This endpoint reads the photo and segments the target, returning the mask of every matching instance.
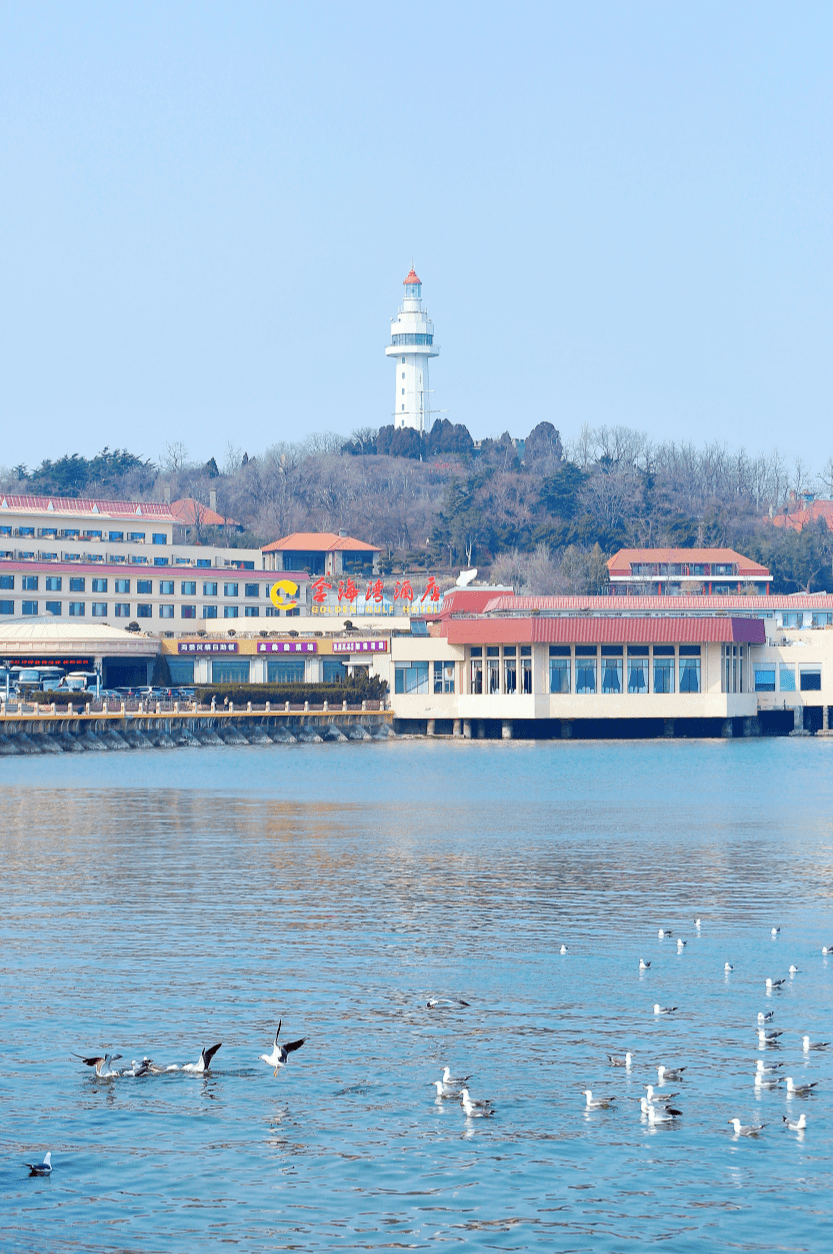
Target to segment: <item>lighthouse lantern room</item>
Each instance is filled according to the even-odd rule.
[[[391,319],[391,342],[385,351],[395,364],[395,388],[394,427],[399,428],[409,427],[424,434],[431,429],[431,414],[428,360],[439,355],[439,347],[433,344],[433,324],[422,304],[420,279],[412,268],[404,281],[405,295],[396,319]]]

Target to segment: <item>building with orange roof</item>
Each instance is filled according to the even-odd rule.
[[[682,595],[696,593],[707,595],[753,595],[768,594],[773,576],[767,568],[728,548],[647,548],[620,550],[607,562],[611,591],[615,595]]]
[[[344,530],[337,533],[293,533],[266,546],[262,551],[264,569],[271,571],[304,571],[313,576],[341,576],[368,577],[379,573],[381,549],[348,535]]]
[[[792,530],[800,532],[808,525],[821,520],[825,522],[829,529],[833,532],[833,501],[806,496],[801,498],[803,502],[799,507],[790,509],[783,513],[775,514],[771,520],[774,525],[785,530]]]

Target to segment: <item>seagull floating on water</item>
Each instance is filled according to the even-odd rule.
[[[724,971],[728,973],[734,970],[734,966],[727,961],[724,965]]]
[[[695,919],[695,927],[699,930],[701,926],[701,921],[699,917]]]
[[[640,958],[639,963],[639,970],[646,970],[650,968],[651,964],[650,962],[645,962],[643,958]]]
[[[677,943],[676,941],[678,951],[681,951],[687,944],[687,942],[681,938],[677,938]]]
[[[734,1136],[757,1136],[767,1124],[755,1125],[742,1125],[738,1118],[734,1118],[727,1122],[734,1127]]]
[[[800,971],[795,965],[791,964],[788,969],[788,973],[792,976]]]
[[[494,1113],[491,1101],[486,1100],[481,1100],[473,1101],[470,1097],[469,1092],[467,1088],[463,1088],[461,1094],[461,1105],[462,1105],[467,1117],[491,1117]]]
[[[789,1116],[783,1116],[782,1119],[790,1131],[803,1132],[806,1128],[806,1116],[802,1111],[802,1113],[797,1121],[791,1121]]]
[[[819,1050],[827,1048],[831,1042],[818,1042],[811,1044],[810,1041],[809,1035],[804,1035],[802,1041],[803,1051],[807,1052],[811,1050]]]
[[[660,1094],[656,1093],[652,1085],[648,1084],[644,1086],[646,1090],[646,1099],[650,1105],[656,1100],[661,1104],[665,1105],[678,1095],[675,1093],[668,1093]]]
[[[814,1095],[813,1091],[818,1085],[818,1081],[807,1084],[796,1085],[791,1076],[786,1077],[787,1091],[788,1095],[803,1096],[807,1096]]]
[[[443,1083],[446,1085],[452,1085],[463,1086],[472,1076],[468,1075],[460,1077],[452,1077],[448,1066],[445,1066],[443,1070]]]
[[[566,945],[562,944],[559,951],[561,955],[567,954],[568,950],[568,949]]]
[[[766,1066],[763,1059],[758,1058],[756,1065],[756,1072],[762,1075],[772,1075],[777,1074],[777,1071],[785,1065],[783,1062],[776,1063],[771,1066]]]
[[[441,998],[431,997],[426,1004],[427,1008],[432,1009],[445,1009],[468,1008],[470,1004],[461,999],[453,998]]]
[[[661,1007],[659,1003],[656,1003],[653,1008],[653,1013],[656,1015],[672,1013],[678,1009],[678,1006],[665,1007]]]
[[[770,1031],[763,1028],[758,1028],[758,1035],[759,1043],[771,1043],[776,1041],[784,1033],[781,1031]]]
[[[775,1011],[770,1011],[768,1012],[758,1012],[757,1017],[757,1021],[760,1023],[764,1023],[769,1022],[773,1019]]]
[[[270,1055],[263,1054],[258,1058],[274,1068],[273,1076],[276,1077],[280,1068],[286,1066],[289,1054],[299,1049],[305,1042],[306,1037],[279,1046],[278,1039],[282,1023],[281,1018],[275,1037],[273,1050]]]
[[[658,1082],[661,1085],[667,1082],[678,1082],[684,1080],[683,1072],[687,1069],[685,1066],[672,1069],[667,1068],[661,1064],[657,1066]]]
[[[46,1153],[42,1163],[25,1163],[24,1165],[28,1167],[30,1176],[48,1176],[52,1174],[51,1155],[51,1151]]]
[[[670,930],[659,929],[658,934],[658,938],[671,937],[674,933]]]
[[[776,1089],[783,1079],[783,1076],[772,1076],[768,1077],[760,1071],[755,1071],[754,1078],[754,1085],[756,1089]]]
[[[659,1109],[644,1098],[640,1099],[641,1111],[647,1118],[649,1124],[674,1123],[677,1118],[681,1116],[682,1112],[674,1108],[666,1106]]]
[[[623,1055],[608,1054],[609,1061],[613,1066],[622,1067],[629,1069],[631,1068],[633,1056],[631,1052],[627,1052]]]
[[[582,1091],[586,1099],[586,1110],[601,1109],[606,1109],[612,1106],[615,1102],[615,1096],[611,1096],[593,1100],[592,1091],[588,1089]]]
[[[821,954],[825,956],[833,954],[833,945],[829,946],[822,946]]]
[[[769,990],[781,987],[786,983],[785,979],[783,978],[777,980],[773,980],[769,977],[766,978],[766,988]]]
[[[773,937],[777,936],[780,932],[781,928],[780,927],[772,927],[771,934]]]
[[[73,1056],[82,1061],[84,1065],[95,1068],[96,1075],[100,1078],[108,1078],[117,1077],[121,1072],[117,1069],[111,1067],[111,1063],[122,1058],[122,1055],[106,1053],[102,1056],[86,1057],[78,1055]]]

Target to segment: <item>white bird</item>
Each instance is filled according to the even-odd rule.
[[[299,1049],[305,1042],[306,1037],[279,1046],[278,1039],[282,1023],[281,1018],[275,1037],[272,1053],[259,1056],[259,1060],[262,1060],[274,1068],[273,1076],[276,1077],[280,1068],[286,1066],[289,1054]]]
[[[221,1047],[222,1043],[219,1043],[208,1049],[203,1048],[199,1058],[196,1063],[190,1064],[184,1064],[180,1069],[185,1072],[202,1073],[209,1070],[213,1057]]]
[[[687,1069],[685,1066],[672,1069],[667,1068],[661,1064],[657,1066],[658,1082],[660,1086],[667,1082],[678,1082],[684,1079],[683,1072]]]
[[[650,962],[645,962],[643,958],[640,958],[639,963],[639,970],[646,970],[650,968],[651,964]]]
[[[673,934],[671,930],[659,929],[658,934],[658,938],[661,939],[665,937],[671,937]]]
[[[809,1035],[804,1035],[802,1039],[803,1051],[807,1052],[811,1050],[820,1050],[828,1047],[831,1042],[818,1042],[811,1044],[810,1041]]]
[[[430,997],[425,1006],[430,1009],[446,1009],[469,1008],[469,1003],[457,998],[442,998]]]
[[[774,1043],[783,1033],[782,1031],[768,1031],[763,1028],[758,1028],[758,1035],[759,1043],[762,1044]]]
[[[124,1076],[140,1077],[152,1074],[151,1059],[145,1058],[140,1062],[136,1060],[131,1060],[131,1065],[120,1070],[118,1074]]]
[[[794,974],[798,973],[799,969],[794,965],[792,963],[788,969],[790,976],[794,976]]]
[[[699,917],[695,919],[695,927],[699,930],[701,926],[701,921]]]
[[[668,1107],[664,1107],[664,1113],[662,1113],[653,1105],[649,1103],[647,1106],[647,1118],[649,1124],[672,1123],[683,1113]]]
[[[738,1118],[734,1118],[727,1122],[733,1126],[735,1136],[757,1136],[763,1129],[766,1125],[765,1124],[757,1125],[742,1125]]]
[[[824,956],[833,954],[833,945],[829,946],[823,946],[821,951]]]
[[[473,1101],[470,1097],[469,1092],[467,1088],[463,1088],[461,1094],[461,1105],[462,1105],[467,1117],[491,1117],[494,1113],[491,1101],[486,1100],[481,1100]]]
[[[563,955],[567,953],[568,951],[567,946],[563,943],[560,947],[560,954]]]
[[[728,973],[734,970],[734,966],[727,961],[724,965],[724,971]]]
[[[763,1059],[758,1058],[756,1065],[756,1071],[762,1075],[773,1075],[777,1073],[777,1071],[785,1065],[783,1062],[776,1063],[771,1066],[766,1066]]]
[[[437,1098],[439,1099],[460,1097],[461,1093],[460,1089],[450,1087],[444,1084],[442,1080],[439,1080],[430,1082],[436,1089]]]
[[[780,927],[773,927],[771,930],[771,934],[773,937],[777,936],[780,932],[781,928]]]
[[[764,1023],[769,1022],[773,1019],[774,1015],[774,1011],[770,1011],[768,1012],[758,1012],[757,1017],[758,1023]]]
[[[661,1007],[659,1003],[656,1003],[653,1008],[653,1013],[656,1015],[672,1013],[678,1009],[678,1006],[666,1007]]]
[[[51,1155],[51,1151],[46,1153],[42,1163],[24,1163],[30,1169],[29,1176],[48,1176],[52,1174]]]
[[[678,951],[682,951],[682,949],[686,946],[687,942],[681,938],[677,938],[677,943],[676,941]]]
[[[792,1076],[786,1077],[787,1091],[788,1095],[803,1096],[813,1095],[813,1091],[817,1086],[819,1082],[812,1082],[808,1084],[799,1085],[795,1085]]]
[[[645,1085],[646,1093],[646,1099],[650,1105],[655,1099],[661,1104],[666,1104],[676,1097],[678,1093],[670,1093],[660,1094],[656,1093],[652,1085]]]
[[[806,1128],[806,1117],[804,1113],[802,1113],[797,1121],[791,1121],[789,1116],[783,1116],[782,1119],[790,1131],[803,1132]]]
[[[586,1098],[586,1110],[601,1109],[607,1109],[616,1101],[615,1096],[608,1097],[594,1100],[592,1094],[592,1090],[582,1090],[583,1094]]]
[[[767,977],[766,982],[766,988],[769,990],[780,987],[786,983],[785,979],[772,980],[770,977]]]
[[[631,1069],[633,1056],[631,1052],[627,1052],[623,1055],[608,1054],[609,1061],[614,1066]]]
[[[462,1087],[472,1077],[469,1075],[458,1077],[452,1077],[449,1066],[445,1066],[443,1070],[443,1084],[451,1086],[455,1086]]]
[[[103,1056],[85,1057],[74,1055],[82,1061],[86,1066],[95,1068],[96,1075],[100,1078],[110,1078],[118,1076],[120,1073],[118,1069],[112,1067],[111,1063],[122,1058],[122,1055],[118,1054],[113,1055],[106,1052]]]
[[[784,1077],[778,1076],[773,1076],[768,1078],[761,1072],[756,1070],[754,1077],[754,1084],[756,1089],[775,1089],[782,1081]]]

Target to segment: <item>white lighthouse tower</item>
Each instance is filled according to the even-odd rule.
[[[399,428],[409,427],[425,435],[431,428],[431,415],[428,360],[439,355],[439,347],[433,344],[433,325],[422,305],[421,294],[421,281],[412,268],[404,281],[405,296],[396,319],[391,321],[391,343],[386,349],[386,355],[395,361],[395,388],[394,427]]]

